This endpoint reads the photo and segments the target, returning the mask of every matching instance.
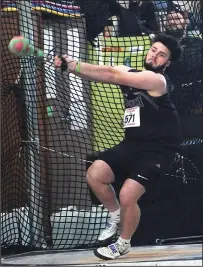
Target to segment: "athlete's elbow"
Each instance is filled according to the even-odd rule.
[[[97,77],[97,81],[108,84],[115,84],[116,79],[114,74],[108,71],[106,72],[105,72],[102,74],[98,74]]]
[[[119,76],[120,72],[119,71],[114,69],[114,67],[110,66],[108,66],[105,70],[104,74],[103,72],[103,77],[100,78],[103,78],[103,82],[105,83],[112,84],[119,84],[119,80],[120,74]]]
[[[95,81],[104,83],[109,84],[118,84],[118,80],[119,76],[117,71],[115,71],[113,67],[109,66],[103,66],[103,68],[99,71],[92,72],[92,77],[93,77]]]

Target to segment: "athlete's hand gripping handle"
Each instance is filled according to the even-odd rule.
[[[65,55],[61,55],[63,56],[56,55],[54,59],[54,64],[56,68],[61,68],[62,71],[67,71],[65,70],[72,71],[72,73],[75,69],[77,64],[77,60],[76,62],[71,56]]]

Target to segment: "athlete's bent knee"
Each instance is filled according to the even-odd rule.
[[[96,182],[96,181],[104,183],[112,183],[114,179],[114,177],[113,173],[111,169],[107,163],[101,160],[97,160],[88,168],[86,177],[88,184],[91,184],[92,182]]]
[[[131,179],[127,179],[122,187],[119,195],[119,199],[122,206],[125,207],[135,205],[143,194],[144,194],[145,190],[144,186],[143,186],[137,182]]]
[[[124,195],[122,192],[122,190],[119,195],[119,200],[122,207],[126,208],[130,206],[135,205],[137,202],[134,197],[133,197],[129,195]]]

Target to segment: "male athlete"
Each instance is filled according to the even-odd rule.
[[[100,159],[95,161],[89,168],[87,172],[87,182],[97,197],[109,211],[110,215],[110,219],[107,226],[99,236],[99,242],[107,241],[115,235],[119,224],[121,224],[121,234],[117,241],[111,245],[98,248],[94,252],[96,256],[102,259],[114,259],[129,252],[131,238],[139,224],[140,216],[140,210],[137,202],[147,189],[155,185],[161,175],[171,163],[175,153],[179,150],[181,138],[181,132],[179,120],[176,110],[169,97],[169,93],[172,88],[172,84],[164,72],[171,62],[175,62],[179,59],[181,52],[179,45],[175,38],[164,34],[155,36],[151,47],[145,57],[144,64],[145,70],[139,71],[126,66],[118,66],[114,67],[99,65],[94,65],[82,62],[78,62],[65,54],[63,57],[55,56],[55,67],[60,68],[64,60],[67,65],[68,71],[86,80],[95,81],[110,84],[120,85],[125,102],[124,123],[125,135],[124,140],[119,144],[101,153]],[[117,177],[123,177],[123,185],[120,192],[118,201],[111,185]]]

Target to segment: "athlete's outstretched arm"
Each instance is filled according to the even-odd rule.
[[[150,90],[154,91],[160,90],[160,91],[164,90],[166,86],[166,82],[164,77],[151,71],[144,71],[136,73],[129,72],[125,72],[117,68],[109,66],[101,65],[95,65],[87,63],[82,62],[78,62],[74,60],[65,54],[64,58],[68,64],[68,71],[75,74],[77,76],[87,80],[92,81],[100,82],[109,84],[122,85],[150,91]],[[61,61],[60,57],[56,56],[55,59],[55,65],[58,69],[61,65]]]

